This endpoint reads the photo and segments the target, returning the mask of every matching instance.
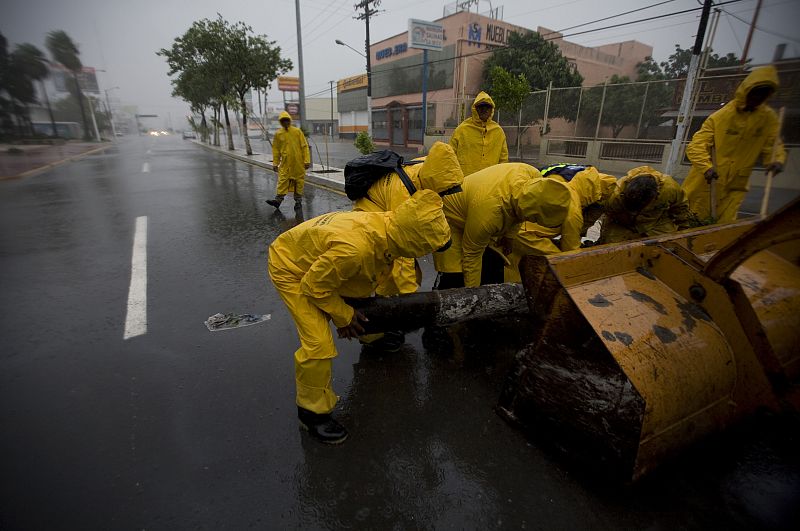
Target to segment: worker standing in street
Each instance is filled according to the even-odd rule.
[[[505,163],[484,169],[464,178],[463,192],[445,196],[443,209],[451,228],[453,244],[446,252],[434,254],[434,261],[438,274],[436,289],[446,289],[464,286],[475,287],[482,284],[503,282],[503,268],[507,261],[505,256],[511,252],[511,242],[524,221],[537,223],[546,227],[559,227],[564,221],[570,205],[570,191],[566,185],[554,179],[544,179],[536,168],[522,163]]]
[[[749,188],[749,178],[754,165],[760,157],[768,172],[780,173],[787,156],[779,137],[780,133],[777,115],[765,102],[777,90],[779,81],[777,71],[772,65],[753,70],[738,87],[733,100],[707,118],[699,131],[695,133],[686,150],[687,157],[693,165],[683,185],[692,211],[703,221],[711,218],[710,197],[710,186],[716,186],[716,219],[711,222],[733,222]]]
[[[285,197],[288,192],[293,192],[295,203],[295,210],[301,209],[305,177],[305,172],[310,166],[310,151],[305,135],[300,129],[292,125],[291,117],[288,112],[284,111],[279,114],[279,122],[282,128],[275,133],[273,144],[273,171],[278,174],[276,197],[265,201],[276,209],[280,207]]]
[[[294,320],[301,344],[295,353],[296,403],[301,424],[315,439],[332,444],[343,442],[348,432],[330,415],[338,400],[331,384],[332,360],[337,354],[328,321],[332,319],[340,338],[356,338],[365,332],[362,323],[368,319],[344,301],[342,297],[368,297],[383,282],[390,278],[393,262],[398,257],[417,258],[446,246],[450,240],[450,232],[442,210],[442,200],[434,191],[422,190],[391,212],[332,212],[307,221],[283,233],[270,245],[268,269],[270,278]]]
[[[454,149],[463,172],[467,176],[487,167],[500,163],[508,162],[508,151],[505,133],[498,123],[493,120],[495,105],[493,100],[487,93],[482,91],[477,96],[472,105],[472,116],[464,120],[455,130],[450,140],[450,144]]]
[[[612,243],[671,233],[698,225],[695,217],[691,212],[684,192],[675,180],[648,166],[641,166],[631,170],[617,182],[617,188],[605,204],[600,238],[598,243]]]

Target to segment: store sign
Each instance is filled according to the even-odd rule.
[[[279,76],[278,79],[278,89],[282,91],[299,92],[300,84],[299,77]]]
[[[467,26],[468,44],[480,47],[483,44],[502,45],[507,46],[511,35],[517,32],[510,27],[497,24],[496,22],[488,23],[483,27],[478,23],[471,23]]]
[[[299,103],[285,103],[285,109],[287,113],[289,113],[293,120],[299,119],[300,112],[300,108]]]
[[[401,43],[392,47],[388,47],[383,49],[376,52],[376,60],[386,59],[386,58],[402,54],[407,52],[408,47],[408,43]]]
[[[364,88],[368,86],[368,78],[366,74],[361,74],[339,80],[337,83],[337,92],[344,92],[361,88]]]
[[[413,19],[409,19],[408,39],[408,46],[411,48],[441,51],[443,47],[444,37],[444,30],[442,25],[420,20]]]

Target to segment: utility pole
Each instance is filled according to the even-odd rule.
[[[305,126],[305,94],[304,85],[303,62],[302,40],[301,31],[301,20],[299,0],[295,0],[296,8],[296,25],[298,49],[299,86],[299,96],[300,100],[299,105],[299,110],[301,126]]]
[[[691,120],[691,108],[694,92],[694,86],[697,80],[706,29],[713,0],[705,0],[688,70],[684,91],[676,121],[677,125],[676,135],[672,142],[670,153],[665,168],[665,174],[672,175],[681,155],[684,136]]]
[[[372,114],[371,103],[372,91],[371,62],[370,45],[369,24],[370,16],[376,15],[378,11],[374,8],[380,5],[381,0],[362,0],[353,6],[357,11],[363,8],[363,12],[354,17],[357,20],[364,20],[366,28],[365,48],[367,79],[368,83],[367,90],[367,111],[368,135],[372,138]]]

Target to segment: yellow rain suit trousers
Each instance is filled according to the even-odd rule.
[[[710,219],[710,188],[704,177],[705,172],[713,167],[719,175],[716,183],[717,209],[717,222],[734,221],[749,188],[749,178],[754,165],[760,157],[764,165],[774,162],[784,163],[787,157],[782,143],[779,139],[774,154],[773,147],[780,133],[777,115],[765,102],[751,112],[744,110],[747,95],[754,87],[766,85],[778,89],[778,71],[771,65],[753,70],[738,87],[733,100],[707,118],[699,131],[695,133],[685,152],[692,165],[689,173],[682,186],[688,198],[690,209],[702,220]],[[715,151],[715,164],[712,160],[712,151]]]
[[[331,386],[331,361],[337,354],[328,320],[332,320],[336,327],[346,327],[353,319],[354,309],[343,301],[343,296],[368,297],[380,282],[389,276],[394,259],[399,256],[411,258],[425,255],[445,245],[451,236],[442,211],[442,200],[434,191],[422,190],[393,212],[381,213],[353,212],[333,212],[307,221],[280,235],[269,247],[268,273],[274,285],[295,321],[300,342],[295,354],[296,404],[315,413],[327,413],[333,409],[338,399]]]
[[[422,163],[405,166],[404,170],[417,190],[433,190],[439,194],[462,184],[464,177],[453,149],[449,145],[436,141]],[[406,187],[397,173],[392,172],[375,182],[368,191],[367,196],[354,201],[354,211],[383,212],[394,210],[411,197]],[[419,284],[414,258],[397,258],[394,263],[391,280],[380,285],[378,295],[387,296],[417,292]]]
[[[466,287],[480,286],[482,256],[489,245],[499,245],[502,238],[512,238],[518,233],[521,222],[528,221],[538,223],[548,227],[556,227],[562,224],[567,214],[570,201],[570,193],[567,186],[553,179],[544,179],[536,168],[522,163],[504,163],[487,168],[465,177],[462,193],[444,196],[444,212],[451,229],[453,243],[448,251],[434,254],[434,262],[438,272],[463,272]]]
[[[303,132],[291,124],[287,130],[281,128],[274,136],[272,149],[273,153],[273,164],[278,166],[278,179],[276,196],[284,196],[290,191],[294,193],[295,197],[303,196],[306,169],[304,164],[310,164],[310,153],[308,144]],[[286,119],[291,120],[291,116],[284,110],[279,116],[279,120]]]
[[[491,97],[486,92],[479,92],[472,105],[472,116],[464,120],[455,130],[450,140],[450,144],[455,151],[464,174],[466,176],[493,165],[508,162],[508,150],[505,133],[499,124],[492,119],[496,107]],[[486,123],[479,118],[476,107],[479,103],[489,103],[492,107],[492,113]]]

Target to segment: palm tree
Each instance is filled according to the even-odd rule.
[[[72,72],[75,85],[76,94],[79,104],[84,128],[84,138],[89,141],[90,137],[88,123],[85,114],[83,102],[83,95],[79,85],[77,75],[82,69],[82,64],[79,57],[79,51],[76,45],[68,35],[62,30],[56,30],[48,33],[46,40],[46,45],[53,59]]]
[[[33,45],[28,43],[24,43],[17,46],[15,50],[12,54],[19,69],[31,82],[39,81],[41,85],[42,91],[50,116],[53,136],[58,137],[53,113],[44,83],[44,79],[49,75],[48,61],[44,54],[40,49]]]

